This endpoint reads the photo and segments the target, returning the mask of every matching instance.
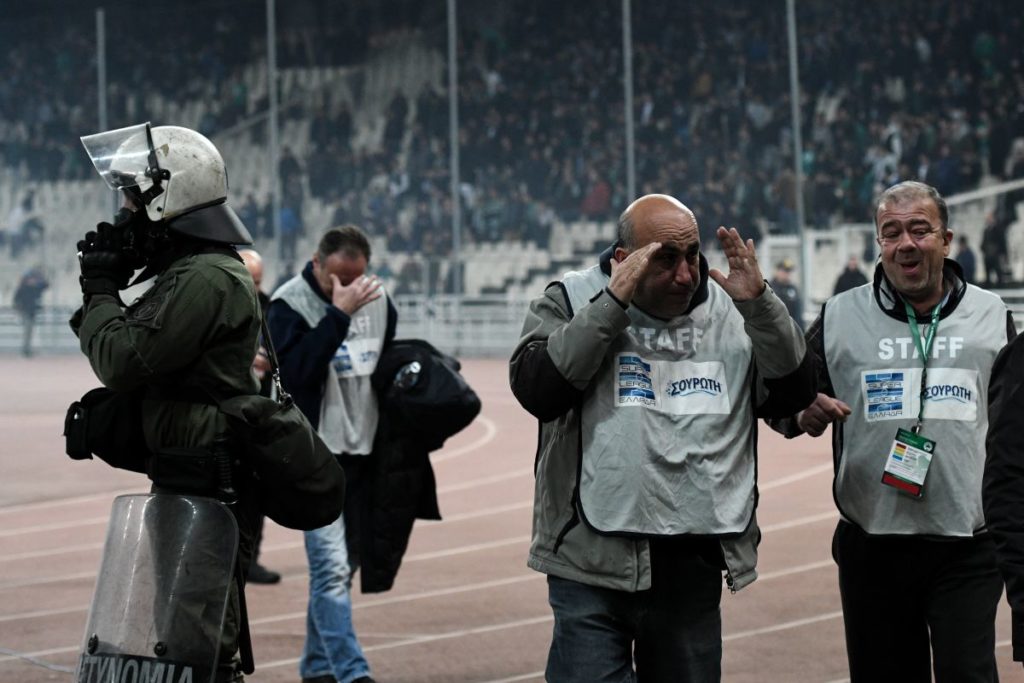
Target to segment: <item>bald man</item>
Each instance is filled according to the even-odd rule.
[[[251,562],[247,574],[247,583],[260,584],[277,584],[281,578],[281,574],[265,567],[258,562],[263,534],[263,519],[261,515],[258,522]],[[255,285],[262,313],[265,317],[270,301],[269,297],[261,290],[263,272],[263,260],[260,254],[252,249],[241,249],[238,253],[251,276]],[[260,345],[252,365],[253,372],[260,381],[261,395],[269,396],[271,389],[271,367],[266,349],[261,338]]]
[[[697,219],[691,210],[670,195],[647,195],[633,202],[619,218],[617,242],[588,270],[569,273],[532,303],[510,363],[511,388],[521,405],[539,420],[533,531],[528,566],[548,575],[549,600],[556,620],[547,665],[547,680],[564,682],[679,681],[720,681],[722,656],[720,603],[723,573],[733,592],[756,579],[756,419],[784,414],[814,398],[813,369],[802,336],[783,303],[764,282],[752,240],[744,241],[735,229],[718,228],[717,238],[728,261],[728,273],[709,268],[701,250]]]

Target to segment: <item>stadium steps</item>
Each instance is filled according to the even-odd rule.
[[[527,294],[534,293],[538,294],[547,283],[560,278],[562,274],[568,271],[579,269],[579,259],[559,259],[551,261],[549,267],[533,267],[523,273],[508,277],[499,285],[482,287],[480,293],[484,295],[493,295],[514,293],[519,292]],[[545,283],[538,288],[530,286],[542,279]]]

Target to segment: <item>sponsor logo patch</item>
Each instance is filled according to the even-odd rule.
[[[617,357],[616,404],[620,406],[645,406],[664,413],[676,415],[711,414],[726,414],[731,412],[724,365],[719,361],[706,362],[646,360],[634,353],[623,353]]]
[[[654,405],[656,401],[651,375],[652,367],[637,355],[621,355],[619,359],[618,382],[618,404],[633,404]]]
[[[913,418],[917,416],[923,397],[925,420],[933,419],[972,422],[977,419],[979,388],[978,371],[965,369],[936,367],[928,369],[928,383],[921,394],[921,368],[868,370],[862,373],[862,390],[865,418],[868,422],[887,420]]]
[[[673,397],[680,396],[687,396],[699,393],[716,396],[722,392],[722,383],[716,380],[706,377],[690,377],[683,379],[670,382],[666,394]]]

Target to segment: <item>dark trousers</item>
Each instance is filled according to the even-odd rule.
[[[27,357],[32,355],[32,341],[35,324],[36,313],[22,313],[23,332],[22,341],[22,355]]]
[[[722,569],[718,566],[721,553],[717,541],[696,541],[713,549],[708,553],[695,546],[679,547],[673,542],[651,543],[652,589],[632,593],[593,586],[553,576],[548,577],[549,599],[555,618],[553,637],[546,669],[546,681],[554,683],[716,683],[721,680],[722,649],[720,603],[722,588]]]
[[[851,683],[930,683],[934,667],[935,683],[992,683],[998,680],[995,658],[995,616],[1003,585],[996,566],[994,541],[987,535],[961,539],[931,539],[920,537],[870,536],[848,522],[840,521],[833,538],[833,555],[838,565]]]
[[[261,545],[263,538],[263,531],[265,519],[263,514],[258,514],[253,523],[254,534],[250,560],[246,566],[250,569],[258,563]]]

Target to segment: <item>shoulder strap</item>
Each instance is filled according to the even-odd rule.
[[[280,376],[279,362],[266,321],[266,316],[261,312],[260,318],[261,332],[271,366],[274,391],[273,393],[278,403],[283,404],[290,403],[292,399],[288,393],[284,390]]]

